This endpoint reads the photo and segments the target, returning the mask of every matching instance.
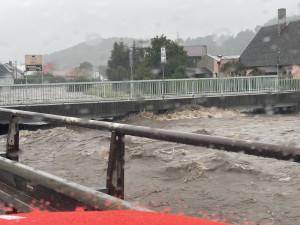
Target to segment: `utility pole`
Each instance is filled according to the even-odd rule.
[[[16,80],[17,78],[17,61],[15,59],[15,70]]]
[[[131,100],[133,97],[133,53],[132,48],[130,48],[129,55],[129,65],[131,69],[131,77],[130,86]]]
[[[163,72],[162,87],[162,96],[164,101],[165,90],[164,89],[164,81],[165,73],[164,75],[165,71],[164,72],[165,68],[165,65],[167,61],[166,58],[166,47],[164,46],[162,47],[161,48],[161,61]]]
[[[279,76],[279,72],[280,58],[280,49],[277,49],[277,76]]]

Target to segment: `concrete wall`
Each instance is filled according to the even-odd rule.
[[[156,100],[134,101],[107,102],[95,103],[68,104],[54,105],[40,105],[30,106],[8,107],[6,108],[12,108],[20,110],[32,111],[36,112],[60,115],[65,116],[95,119],[109,117],[123,116],[127,114],[144,110],[157,112],[163,110],[174,109],[183,105],[190,104],[197,104],[206,107],[235,108],[233,109],[247,109],[262,108],[266,106],[273,106],[275,107],[282,106],[299,105],[300,92],[295,93],[266,94],[258,95],[223,96],[203,97],[192,98],[170,99],[163,100],[161,99]],[[1,115],[0,118],[0,123],[5,123],[8,121],[9,117]]]

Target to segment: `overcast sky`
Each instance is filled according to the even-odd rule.
[[[99,37],[115,37],[151,38],[157,35],[165,34],[169,38],[174,40],[178,35],[184,39],[188,37],[193,38],[213,34],[235,34],[242,30],[253,29],[258,25],[262,25],[270,19],[277,17],[277,8],[287,8],[287,16],[300,15],[300,0],[184,0],[77,0],[0,0],[0,62],[4,63],[10,61],[24,61],[24,54],[49,54],[75,45],[84,41]]]

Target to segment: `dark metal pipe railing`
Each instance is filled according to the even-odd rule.
[[[56,191],[56,192],[61,193],[69,197],[77,200],[92,208],[103,210],[119,210],[117,209],[127,210],[150,211],[150,210],[138,206],[134,206],[130,203],[106,194],[100,192],[76,183],[70,182],[64,179],[40,170],[38,170],[17,162],[12,163],[12,161],[6,158],[0,157],[0,169],[4,170],[16,175],[24,178],[30,180],[31,183],[36,183],[43,186]]]
[[[84,127],[94,129],[113,131],[127,135],[137,136],[141,137],[192,145],[199,146],[203,146],[211,148],[234,152],[242,152],[247,154],[283,160],[289,160],[297,162],[300,162],[300,148],[289,146],[279,145],[236,139],[214,136],[190,133],[161,129],[139,126],[130,125],[110,122],[97,121],[84,119],[47,114],[0,108],[0,114],[10,114],[19,117],[33,118],[38,121],[44,121],[64,124]]]

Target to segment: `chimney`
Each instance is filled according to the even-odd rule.
[[[12,61],[9,61],[9,65],[12,66]]]
[[[286,25],[286,10],[285,8],[281,8],[279,9],[278,10],[278,31],[277,33],[279,37],[284,29],[285,29]]]

